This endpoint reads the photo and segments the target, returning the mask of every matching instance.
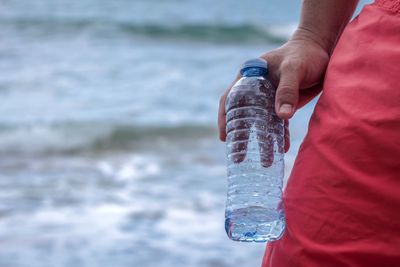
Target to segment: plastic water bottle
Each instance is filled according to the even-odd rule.
[[[227,151],[228,190],[225,217],[225,228],[229,238],[236,241],[263,242],[276,240],[281,237],[285,228],[285,219],[282,204],[282,193],[284,170],[284,125],[282,120],[276,115],[274,107],[276,90],[272,84],[267,78],[268,69],[266,60],[257,58],[245,62],[241,70],[242,77],[233,87],[227,97],[225,109],[227,123],[226,127],[227,137],[226,141]]]

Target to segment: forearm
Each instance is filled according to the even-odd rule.
[[[346,25],[349,21],[353,14],[359,0],[304,0],[303,2],[300,22],[298,28],[292,36],[291,40],[300,40],[305,38],[310,39],[317,43],[326,51],[330,54],[334,47],[338,38]]]

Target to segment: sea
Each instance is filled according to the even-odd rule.
[[[216,123],[219,98],[235,76],[242,62],[277,47],[287,40],[298,24],[301,1],[285,0],[260,0],[246,1],[218,0],[1,0],[0,6],[0,267],[197,267],[260,266],[266,244],[232,242],[224,232],[224,214],[226,195],[225,145],[218,140]],[[299,146],[304,137],[315,101],[299,111],[290,123],[292,146],[285,158],[288,178]]]

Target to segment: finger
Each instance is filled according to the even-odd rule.
[[[247,145],[249,137],[249,133],[254,131],[257,136],[261,133],[266,133],[267,129],[267,117],[264,110],[256,107],[267,107],[267,101],[266,97],[260,97],[258,90],[246,90],[244,91],[238,91],[234,92],[233,99],[229,99],[229,94],[226,106],[227,114],[225,115],[226,119],[226,133],[227,135],[226,140],[228,143],[228,148],[227,152],[235,155],[231,157],[235,163],[241,163],[245,158],[247,153],[257,153],[254,151],[247,151]],[[266,142],[262,138],[258,138],[259,143]],[[261,92],[264,89],[260,88]],[[244,109],[243,107],[248,107]]]
[[[219,106],[218,121],[219,135],[219,139],[224,142],[226,139],[226,119],[225,104],[227,95],[230,89],[228,89],[223,95],[220,99]]]
[[[276,94],[275,107],[277,115],[282,119],[288,119],[292,117],[295,111],[296,106],[298,102],[299,94],[299,83],[300,77],[299,68],[297,68],[293,65],[287,63],[282,65],[280,76],[280,80],[278,86]]]
[[[289,126],[289,122],[288,120],[284,120],[284,149],[285,153],[288,152],[288,151],[290,147],[290,135]]]
[[[247,153],[247,149],[249,134],[249,129],[242,129],[238,130],[235,130],[227,133],[227,143],[228,141],[227,149],[227,153],[231,160],[232,161],[237,164],[242,162],[246,157]]]
[[[274,148],[273,139],[271,135],[267,135],[263,132],[259,131],[258,134],[258,140],[259,144],[260,156],[261,165],[266,168],[270,167],[272,164],[274,160]]]
[[[224,93],[221,97],[219,102],[218,121],[219,135],[219,139],[224,142],[226,139],[226,119],[225,104],[227,96],[229,92],[233,86],[241,77],[241,76],[242,75],[238,74],[235,79],[232,83]]]
[[[227,153],[229,158],[235,163],[239,163],[243,162],[246,157],[248,153],[254,153],[254,151],[248,151],[248,145],[251,128],[254,126],[257,127],[257,123],[261,121],[252,119],[253,118],[243,117],[243,114],[238,113],[237,116],[232,116],[232,112],[228,113],[228,117],[226,129],[227,135],[226,139],[227,143]]]

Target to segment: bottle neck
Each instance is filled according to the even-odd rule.
[[[242,70],[242,76],[244,77],[261,76],[265,76],[267,74],[267,70],[265,68],[255,67],[250,67]]]

